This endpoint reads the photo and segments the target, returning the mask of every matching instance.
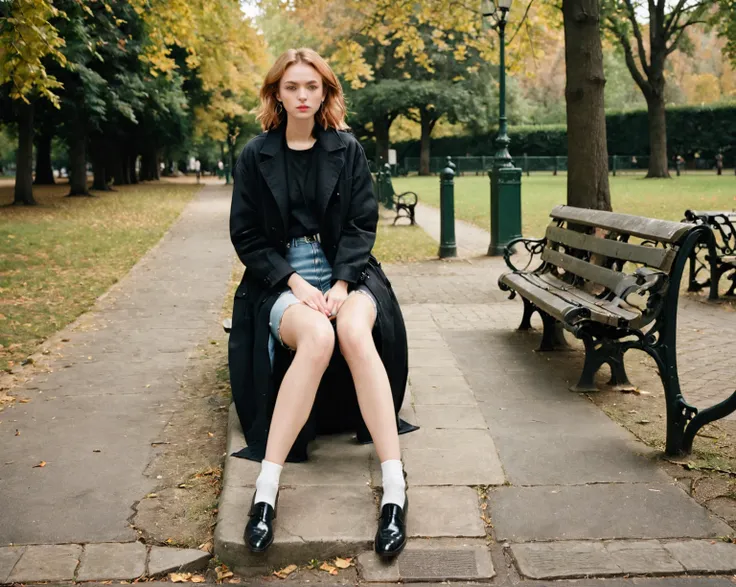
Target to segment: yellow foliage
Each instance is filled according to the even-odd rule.
[[[10,98],[28,103],[28,96],[34,91],[50,100],[55,106],[59,107],[59,98],[53,91],[63,86],[54,76],[48,75],[42,61],[45,57],[51,57],[64,67],[67,61],[60,49],[66,45],[56,29],[49,21],[52,18],[65,16],[63,12],[54,7],[50,0],[11,0],[10,13],[5,26],[0,29],[0,84],[10,83]]]

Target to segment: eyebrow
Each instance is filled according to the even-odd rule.
[[[283,83],[287,84],[290,83],[297,84],[299,83],[293,80],[287,80]],[[310,80],[304,83],[310,84],[314,83],[315,84],[319,81],[317,80]]]

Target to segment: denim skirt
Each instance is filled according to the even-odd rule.
[[[300,277],[325,294],[331,289],[332,269],[322,249],[319,240],[312,237],[299,237],[291,240],[287,246],[286,260]],[[302,302],[293,294],[290,288],[286,288],[281,293],[271,308],[269,323],[271,334],[269,338],[269,353],[272,365],[273,363],[276,343],[288,348],[280,337],[280,326],[285,310],[291,306]],[[359,293],[368,296],[377,312],[377,305],[376,300],[365,285],[359,285],[351,294]]]

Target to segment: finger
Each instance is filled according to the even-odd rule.
[[[315,303],[310,300],[305,300],[303,303],[312,309],[316,311],[320,311],[318,307]]]

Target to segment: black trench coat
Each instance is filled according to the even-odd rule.
[[[234,298],[228,360],[233,398],[248,446],[234,455],[258,461],[263,460],[270,422],[279,386],[294,354],[277,344],[273,369],[268,355],[269,319],[271,308],[293,271],[285,259],[289,216],[289,199],[284,163],[284,125],[251,139],[238,158],[233,174],[234,184],[230,221],[231,240],[246,269]],[[316,127],[319,148],[316,152],[318,171],[316,202],[322,247],[333,269],[332,280],[344,279],[351,289],[362,283],[368,287],[378,303],[378,317],[372,334],[390,381],[396,413],[403,402],[408,372],[408,355],[405,325],[397,299],[379,263],[371,255],[378,219],[378,208],[364,151],[351,133]],[[371,442],[360,414],[352,378],[337,343],[330,365],[321,382],[310,418],[294,444],[287,461],[296,462],[307,460],[307,444],[316,434],[355,431],[360,442]],[[398,419],[400,434],[417,428]]]

